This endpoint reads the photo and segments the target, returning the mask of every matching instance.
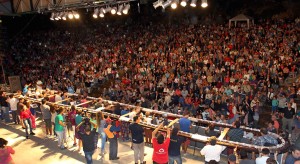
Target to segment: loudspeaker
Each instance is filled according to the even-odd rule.
[[[18,76],[9,76],[8,78],[11,91],[11,92],[15,92],[19,90],[23,91],[22,90],[21,84],[20,80],[20,77]]]

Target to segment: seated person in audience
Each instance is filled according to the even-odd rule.
[[[260,129],[261,135],[261,136],[255,139],[253,142],[254,145],[265,146],[274,146],[278,144],[277,138],[276,140],[272,135],[268,134],[268,132],[266,128],[262,128]]]
[[[210,137],[214,136],[217,137],[219,136],[219,134],[216,130],[215,132],[215,125],[214,124],[210,124],[205,130],[205,134]]]

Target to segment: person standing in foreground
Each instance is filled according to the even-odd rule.
[[[92,156],[94,153],[96,146],[95,147],[94,137],[98,135],[95,128],[92,132],[91,129],[91,128],[89,125],[85,126],[85,132],[83,133],[78,132],[82,140],[83,145],[83,149],[85,156],[87,164],[91,164],[93,163]],[[80,130],[78,126],[76,130]]]
[[[144,138],[144,130],[142,126],[140,125],[139,124],[140,120],[140,116],[134,116],[133,119],[134,123],[130,124],[129,129],[131,133],[132,137],[132,147],[134,151],[135,164],[138,164],[138,161],[139,159],[141,164],[145,164],[147,162],[145,161],[144,160],[144,145],[145,147]]]
[[[12,113],[13,120],[15,124],[20,124],[20,120],[17,113],[17,107],[19,100],[16,98],[12,96],[14,95],[10,95],[8,101],[9,104],[11,109]]]
[[[114,121],[113,123],[111,119],[107,119],[107,126],[104,130],[105,134],[106,134],[109,141],[110,142],[109,147],[109,160],[117,160],[120,158],[117,155],[118,151],[118,147],[117,132],[120,131],[120,127],[116,127]]]
[[[256,157],[255,163],[258,164],[266,164],[267,159],[268,159],[270,154],[270,150],[267,148],[263,148],[261,154],[261,156],[257,158]]]
[[[176,128],[173,128],[170,138],[170,143],[168,151],[169,155],[169,164],[174,164],[174,162],[175,160],[177,164],[182,164],[182,160],[180,152],[180,150],[182,142],[184,142],[185,138],[181,136],[178,135],[179,128],[175,127]]]
[[[44,121],[45,122],[46,134],[47,137],[51,137],[52,133],[52,129],[51,116],[50,107],[46,104],[47,100],[45,99],[42,100],[41,110]]]
[[[170,128],[167,128],[167,131],[166,140],[162,134],[159,134],[156,138],[156,135],[159,130],[159,129],[163,127],[163,123],[161,123],[152,133],[153,152],[152,161],[153,159],[153,164],[167,164],[168,162],[168,151],[170,140]]]
[[[180,131],[181,131],[185,132],[190,133],[191,126],[191,122],[188,118],[189,116],[189,112],[187,111],[185,111],[182,118],[180,118],[179,123],[180,127]],[[184,154],[186,154],[188,145],[190,144],[190,140],[187,138],[185,138],[185,140],[182,145],[182,147]]]
[[[103,156],[105,154],[105,150],[106,136],[105,131],[104,133],[104,128],[106,124],[106,122],[104,118],[104,114],[103,116],[102,112],[100,112],[96,114],[96,118],[97,122],[98,132],[101,137],[101,155]]]
[[[64,142],[64,129],[66,126],[66,124],[64,118],[62,114],[64,111],[65,110],[61,107],[60,107],[57,112],[58,114],[55,119],[55,131],[58,137],[58,144],[61,149],[61,150],[65,149]]]
[[[3,164],[1,163],[6,164],[14,164],[14,162],[10,154],[14,154],[15,152],[11,146],[6,146],[8,142],[8,141],[2,138],[0,138],[0,163]]]
[[[215,160],[216,162],[220,162],[220,155],[225,148],[226,148],[225,146],[217,145],[216,146],[217,140],[218,139],[214,136],[212,136],[209,140],[209,141],[206,146],[205,145],[201,151],[200,150],[201,155],[204,155],[205,157],[205,162],[206,164],[210,162],[208,161]]]
[[[25,127],[26,137],[26,139],[29,139],[28,128],[29,125],[30,133],[31,135],[35,135],[35,133],[31,130],[33,130],[32,128],[32,124],[30,119],[31,117],[31,113],[29,109],[28,109],[26,105],[22,105],[22,107],[20,115],[21,118]]]
[[[285,160],[285,164],[291,164],[295,163],[295,162],[300,160],[300,147],[299,147],[295,145],[293,145],[291,149],[291,153],[289,154]]]

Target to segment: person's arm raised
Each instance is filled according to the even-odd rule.
[[[156,134],[161,127],[163,127],[163,121],[162,123],[158,125],[158,126],[152,133],[152,138],[155,138]]]
[[[166,138],[170,138],[170,128],[168,126],[167,130],[167,134]]]

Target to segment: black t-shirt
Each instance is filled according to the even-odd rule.
[[[94,131],[90,131],[92,132],[88,135],[85,133],[79,133],[81,138],[82,138],[83,147],[83,151],[86,152],[93,152],[95,149],[95,137],[97,134],[98,133]]]
[[[295,109],[293,108],[292,107],[289,111],[288,108],[284,108],[283,114],[284,112],[284,118],[288,119],[292,119],[295,114]]]
[[[168,152],[170,157],[171,156],[179,156],[180,154],[180,150],[182,142],[185,140],[184,137],[176,135],[172,135],[170,138],[170,142]]]
[[[131,124],[129,127],[130,132],[131,130],[132,136],[132,142],[138,144],[142,143],[143,141],[144,143],[144,134],[143,136],[144,131],[143,127],[140,125],[136,123]]]
[[[0,105],[3,107],[8,107],[8,103],[6,102],[7,98],[8,97],[0,96]]]

